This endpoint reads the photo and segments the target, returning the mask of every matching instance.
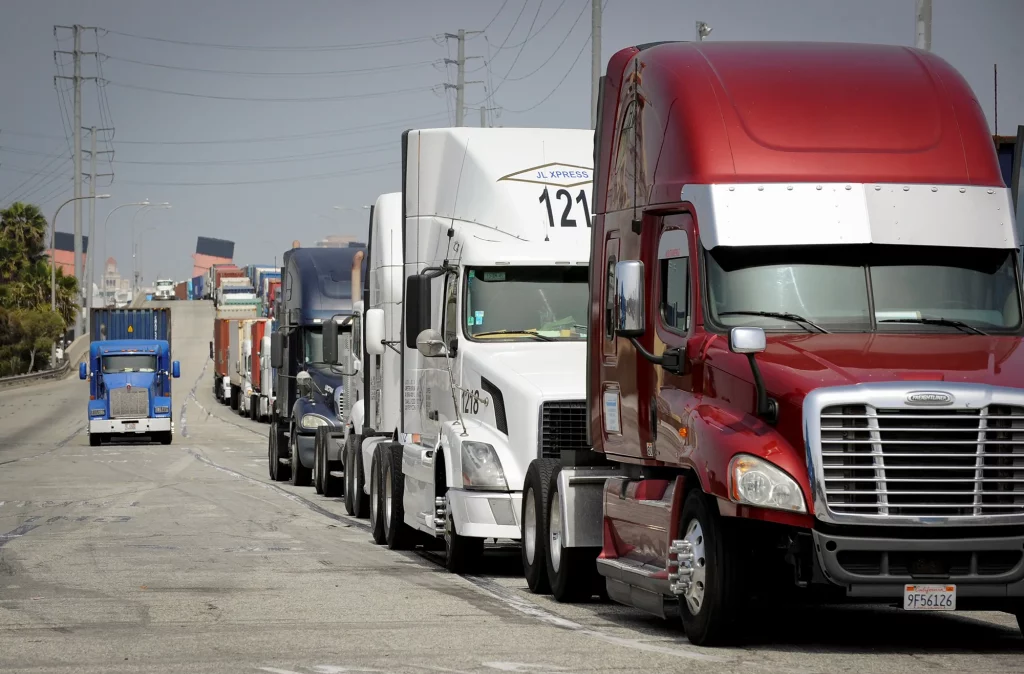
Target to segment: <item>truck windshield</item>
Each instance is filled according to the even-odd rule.
[[[1015,254],[1013,250],[911,246],[859,245],[752,247],[716,247],[706,254],[711,319],[727,327],[747,325],[785,331],[912,332],[932,331],[991,332],[1017,332],[1022,320]]]
[[[157,364],[157,358],[153,355],[132,354],[128,355],[110,355],[102,357],[102,370],[104,374],[131,372],[156,372]]]
[[[588,305],[588,268],[583,266],[514,267],[513,266],[472,268],[468,270],[465,297],[465,332],[470,339],[500,338],[526,341],[585,340]]]

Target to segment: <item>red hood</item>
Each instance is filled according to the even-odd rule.
[[[979,383],[1011,387],[1024,387],[1024,351],[1020,350],[1021,338],[1014,336],[988,336],[964,334],[920,335],[838,334],[821,334],[769,336],[767,350],[756,357],[770,394],[798,407],[809,390],[821,387],[884,381],[934,381]],[[710,348],[711,365],[752,384],[752,376],[745,358],[728,353],[725,339],[718,337]]]

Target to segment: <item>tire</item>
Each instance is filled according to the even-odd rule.
[[[524,481],[521,519],[521,545],[524,573],[529,589],[535,594],[550,594],[551,590],[547,567],[547,555],[548,489],[552,473],[558,465],[558,461],[554,459],[537,459],[530,463]]]
[[[484,545],[484,539],[458,535],[451,512],[449,496],[446,492],[445,499],[446,511],[444,540],[445,544],[445,566],[449,571],[460,575],[475,573],[480,567],[482,561]]]
[[[95,434],[89,433],[89,442],[90,446],[95,447],[100,446],[102,442],[103,438],[100,434]]]
[[[290,476],[292,485],[301,487],[310,486],[312,482],[312,470],[302,465],[298,450],[298,444],[297,440],[298,434],[294,426],[292,426],[289,436],[290,461],[291,467]]]
[[[229,401],[231,409],[237,411],[239,407],[240,390],[236,387],[233,384],[230,389],[230,399]]]
[[[378,444],[375,449],[371,464],[370,478],[371,482],[370,509],[369,513],[372,537],[376,544],[386,544],[386,535],[383,516],[383,506],[381,466],[383,462],[385,444]]]
[[[684,629],[690,642],[699,646],[713,646],[727,643],[737,635],[734,628],[738,619],[744,594],[738,542],[730,538],[730,534],[716,510],[709,506],[700,489],[692,491],[686,496],[681,513],[679,537],[694,541],[694,574],[691,587],[703,589],[701,593],[687,594],[680,597],[680,613]]]
[[[344,465],[341,461],[329,461],[327,452],[330,443],[336,441],[330,432],[326,432],[323,447],[323,471],[322,482],[323,496],[331,498],[337,498],[345,496],[345,478],[341,478],[331,475],[331,471],[342,470]]]
[[[596,560],[600,552],[600,548],[567,548],[562,546],[561,527],[562,514],[557,481],[561,469],[557,465],[550,473],[546,498],[546,522],[545,529],[547,545],[546,556],[547,575],[552,594],[557,601],[567,603],[589,601],[598,590],[598,586],[602,579],[596,570]]]
[[[279,422],[276,419],[272,421],[269,434],[269,446],[268,455],[270,478],[274,481],[286,481],[290,479],[291,475],[290,465],[280,463],[280,447],[285,439],[281,431]]]
[[[386,540],[388,548],[394,550],[406,550],[412,547],[414,530],[404,523],[404,509],[403,505],[404,487],[404,476],[401,469],[402,461],[402,445],[391,444],[385,449],[382,477],[382,514],[384,521]]]
[[[364,493],[365,483],[361,446],[363,437],[350,432],[346,440],[344,467],[345,481],[345,500],[346,510],[349,515],[359,518],[367,518],[369,509],[369,497]]]
[[[326,428],[318,427],[315,436],[314,451],[313,484],[315,492],[320,495],[323,495],[323,482],[322,475],[324,471],[325,457],[322,456],[325,449],[323,441],[325,436]]]
[[[171,445],[173,440],[173,432],[169,431],[158,434],[158,438],[159,442],[163,445]]]
[[[249,410],[249,416],[250,420],[254,421],[258,421],[259,398],[257,394],[250,395]]]

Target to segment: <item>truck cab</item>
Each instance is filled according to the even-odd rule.
[[[147,436],[164,444],[171,444],[173,436],[171,379],[180,377],[180,364],[171,360],[169,309],[128,309],[122,310],[94,309],[91,320],[93,340],[90,345],[88,363],[81,363],[79,369],[80,379],[89,381],[88,432],[91,447],[122,437]]]
[[[590,597],[595,567],[610,598],[664,617],[679,616],[691,643],[708,646],[740,637],[739,618],[780,601],[892,603],[906,610],[1003,610],[1024,618],[1024,468],[1015,457],[1024,427],[1024,371],[1019,244],[1009,191],[1003,183],[987,124],[970,87],[952,67],[933,54],[893,45],[738,43],[660,43],[625,49],[612,56],[600,97],[587,373],[588,452],[562,452],[557,461],[536,463],[549,497],[537,501],[536,543],[550,548],[546,573],[527,577],[532,589],[566,601]]]
[[[175,290],[175,284],[173,280],[169,279],[160,279],[155,282],[153,297],[154,300],[163,301],[176,299]]]
[[[323,425],[332,431],[343,432],[343,422],[337,416],[336,390],[343,387],[341,371],[324,360],[323,325],[325,321],[338,320],[351,314],[354,300],[358,299],[358,288],[353,296],[352,280],[353,268],[362,269],[366,246],[359,244],[343,248],[294,248],[286,251],[276,318],[278,326],[271,338],[271,366],[277,370],[276,396],[272,412],[268,443],[268,460],[270,476],[275,480],[291,480],[293,485],[304,486],[312,484],[317,429]],[[330,470],[341,471],[341,454],[333,448],[326,459]]]

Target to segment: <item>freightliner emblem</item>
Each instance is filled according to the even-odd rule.
[[[931,406],[942,406],[952,404],[955,400],[952,394],[946,392],[936,391],[918,391],[907,394],[906,401],[908,405]]]

